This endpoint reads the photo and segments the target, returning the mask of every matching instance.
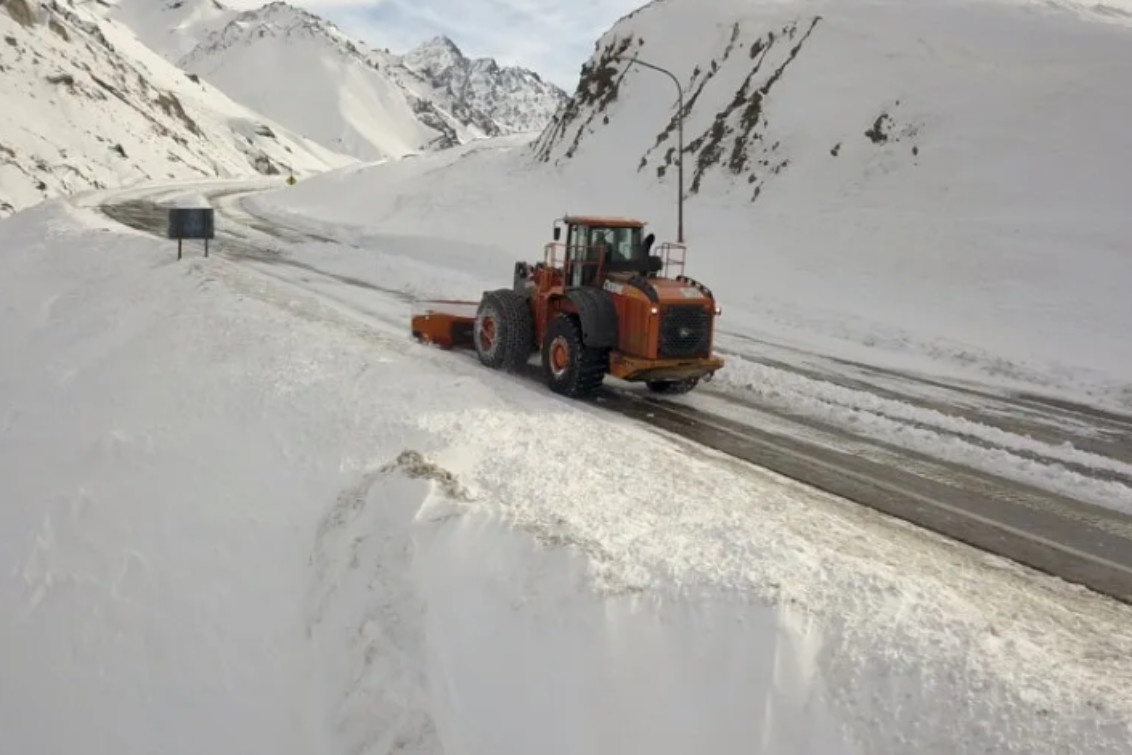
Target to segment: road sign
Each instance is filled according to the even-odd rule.
[[[178,240],[178,259],[182,259],[182,243],[183,239],[198,240],[205,240],[205,257],[208,257],[209,247],[208,241],[215,237],[214,212],[213,208],[170,208],[168,219],[168,238]]]

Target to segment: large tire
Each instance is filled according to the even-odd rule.
[[[542,347],[542,365],[547,382],[552,391],[571,398],[581,398],[589,395],[601,385],[608,367],[608,349],[589,348],[583,345],[580,325],[574,317],[560,313],[548,326]]]
[[[520,294],[510,289],[500,289],[485,293],[478,308],[473,330],[473,343],[481,363],[491,368],[515,372],[519,371],[526,365],[534,348],[534,331],[532,314],[528,300]]]
[[[695,388],[699,381],[699,378],[685,378],[687,379],[674,380],[646,381],[646,385],[650,391],[660,394],[673,395],[686,393]]]

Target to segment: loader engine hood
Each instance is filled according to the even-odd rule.
[[[650,278],[637,274],[623,275],[611,274],[603,284],[603,288],[613,294],[633,298],[641,298],[654,305],[700,305],[714,308],[715,303],[713,294],[706,286],[686,276],[678,276],[674,278]]]

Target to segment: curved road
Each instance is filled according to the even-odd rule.
[[[611,380],[594,401],[604,408],[949,537],[1132,604],[1132,516],[962,464],[933,457],[798,410],[772,398],[741,399],[708,386],[686,397],[659,398]],[[1003,395],[823,356],[798,353],[736,333],[724,333],[721,339],[733,354],[787,374],[917,408],[1055,446],[1065,443],[1113,463],[1107,466],[1074,465],[1072,460],[1042,458],[1041,452],[1011,447],[1012,452],[1039,462],[1055,462],[1087,480],[1132,487],[1123,465],[1132,464],[1132,418],[1035,396]],[[243,187],[207,191],[220,217],[213,253],[231,260],[302,269],[302,280],[321,293],[329,282],[362,290],[366,295],[411,302],[410,295],[358,278],[337,274],[301,261],[287,252],[286,245],[337,241],[250,214],[239,200],[250,191]],[[101,205],[102,213],[128,226],[164,237],[167,211],[149,198]],[[949,430],[959,439],[994,449],[995,440]],[[887,418],[914,428],[915,414]],[[407,315],[404,322],[391,322],[409,337]],[[527,377],[542,382],[538,371],[532,367]],[[454,352],[452,358],[476,358]]]

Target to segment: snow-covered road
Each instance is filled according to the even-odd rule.
[[[1132,417],[1056,396],[917,369],[901,370],[806,351],[755,336],[725,312],[718,348],[729,362],[714,384],[675,400],[712,413],[732,414],[721,402],[754,405],[763,410],[788,415],[795,423],[817,423],[858,437],[961,464],[993,475],[1132,515]],[[270,243],[305,242],[301,258],[327,272],[378,281],[404,298],[442,296],[455,289],[471,296],[500,285],[501,266],[483,269],[483,256],[477,248],[456,249],[450,239],[429,237],[427,227],[414,236],[394,236],[327,222],[317,217],[279,210],[259,196],[246,203],[238,193],[219,200],[218,207],[239,226],[255,225]],[[332,240],[338,243],[312,245],[308,242]],[[399,250],[373,254],[376,248]]]
[[[1132,733],[1130,608],[930,534],[594,406],[558,400],[536,383],[487,372],[473,359],[419,346],[408,337],[397,279],[348,268],[349,247],[273,227],[274,238],[226,213],[212,258],[176,261],[174,246],[60,203],[47,203],[0,225],[5,250],[0,345],[20,358],[0,363],[0,462],[6,503],[0,511],[0,751],[123,753],[205,751],[487,753],[735,752],[798,753],[980,752],[1125,753]]]
[[[962,541],[1127,601],[1132,597],[1132,418],[1029,396],[964,385],[783,348],[734,332],[723,335],[728,363],[718,382],[677,398],[658,398],[612,379],[597,404],[625,416]],[[406,304],[414,299],[411,290],[390,286],[381,277],[342,266],[333,228],[309,229],[317,221],[266,216],[246,208],[247,189],[226,187],[211,192],[220,214],[226,253],[274,276],[381,320],[392,332],[406,337]],[[153,203],[134,201],[104,208],[107,213],[137,227],[158,232],[164,227],[164,211]],[[417,248],[439,250],[444,244],[417,238]],[[539,372],[532,367],[529,377],[537,384]],[[353,244],[355,255],[366,250]]]

